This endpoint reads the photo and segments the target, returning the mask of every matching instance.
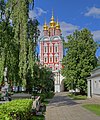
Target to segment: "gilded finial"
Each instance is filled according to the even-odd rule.
[[[55,25],[54,17],[54,13],[52,9],[52,15],[50,23],[50,27],[53,28]]]
[[[51,21],[54,21],[54,12],[52,8],[52,14]]]
[[[48,30],[48,27],[46,21],[46,17],[44,20],[44,27],[43,25],[44,30]]]
[[[56,28],[56,29],[60,29],[60,25],[58,21],[58,17],[57,16]]]

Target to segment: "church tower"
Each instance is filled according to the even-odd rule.
[[[63,40],[61,34],[60,24],[59,24],[58,20],[55,22],[54,16],[52,11],[52,15],[49,25],[47,25],[46,20],[43,27],[43,33],[44,33],[42,37],[40,39],[40,63],[44,66],[51,68],[52,71],[55,75],[55,81],[54,79],[55,83],[54,81],[55,87],[55,92],[58,92],[63,91],[62,78],[63,78],[60,71],[62,67],[62,63],[61,63],[63,56]]]

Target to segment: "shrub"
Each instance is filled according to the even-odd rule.
[[[32,100],[30,99],[21,99],[19,100],[14,100],[10,102],[8,102],[4,104],[3,103],[0,107],[0,120],[25,120],[30,119],[31,116],[30,113],[32,106]]]
[[[53,98],[54,94],[54,92],[48,92],[46,96],[49,100],[50,99]]]

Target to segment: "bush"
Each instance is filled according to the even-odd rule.
[[[20,100],[14,100],[10,102],[8,102],[4,104],[3,103],[0,107],[0,120],[25,120],[30,119],[31,115],[30,116],[31,111],[30,113],[32,106],[32,100],[30,99],[22,99]]]
[[[54,92],[48,92],[46,96],[49,100],[50,99],[53,98],[54,94]]]

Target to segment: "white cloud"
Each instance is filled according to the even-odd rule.
[[[94,41],[99,42],[100,42],[100,30],[96,30],[98,31],[94,31],[92,32]]]
[[[36,17],[37,18],[43,14],[46,14],[48,12],[46,11],[41,8],[37,8],[34,10],[29,10],[29,18],[34,19]]]
[[[33,19],[37,16],[35,12],[33,11],[35,10],[29,10],[29,18]]]
[[[71,34],[76,30],[79,29],[79,26],[74,25],[69,23],[67,23],[63,21],[61,22],[60,23],[61,28],[62,32],[62,36],[64,36],[66,42],[67,40],[66,36],[70,35]]]
[[[37,15],[40,16],[43,14],[46,14],[48,12],[42,9],[37,7],[36,9],[37,11]]]
[[[88,11],[83,15],[88,16],[93,16],[95,18],[100,18],[100,8],[92,7],[93,8],[89,8]]]

